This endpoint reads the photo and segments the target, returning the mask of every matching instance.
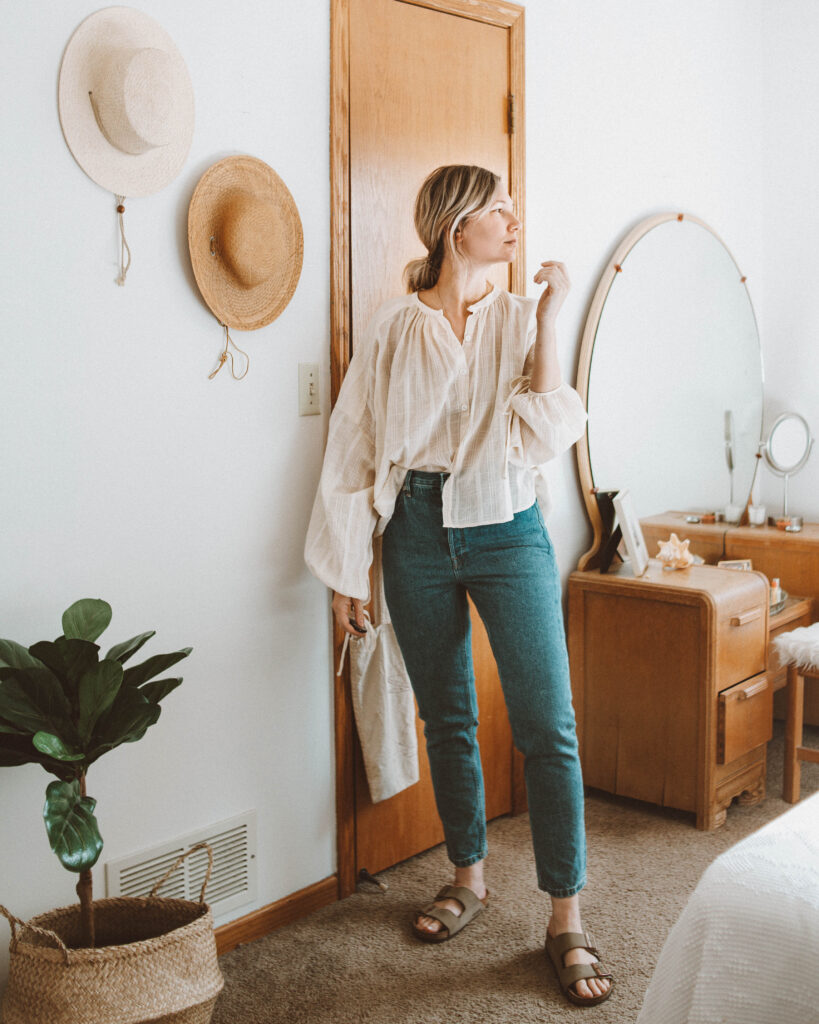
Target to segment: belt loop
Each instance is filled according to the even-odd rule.
[[[410,498],[412,497],[411,484],[412,470],[407,471],[403,484],[402,489],[405,496]]]

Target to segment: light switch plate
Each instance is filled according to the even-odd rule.
[[[299,415],[314,415],[320,413],[319,372],[319,364],[299,363]]]

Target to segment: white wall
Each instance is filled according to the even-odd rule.
[[[602,0],[559,0],[527,4],[527,257],[532,275],[539,260],[556,257],[566,261],[574,286],[561,314],[563,370],[574,381],[580,340],[596,284],[615,247],[636,223],[654,213],[678,210],[696,214],[725,239],[746,274],[755,303],[761,300],[753,283],[763,279],[763,172],[760,143],[765,109],[759,72],[762,39],[761,4],[747,0],[677,2],[640,0],[615,5]],[[564,573],[572,570],[592,539],[572,457],[552,468],[554,510],[549,521]],[[647,366],[645,387],[659,387]],[[683,372],[696,375],[698,367],[686,366]]]
[[[114,199],[83,174],[63,141],[55,99],[62,50],[77,25],[98,6],[83,0],[23,5],[3,0],[3,344],[0,350],[0,635],[28,643],[59,636],[61,611],[80,596],[103,596],[114,608],[111,643],[153,627],[159,633],[145,652],[195,648],[179,668],[186,681],[165,701],[161,719],[142,741],[108,754],[88,775],[105,842],[102,861],[135,852],[255,806],[259,817],[259,905],[267,904],[335,872],[329,609],[326,592],[304,569],[301,546],[324,447],[324,416],[298,417],[298,362],[329,363],[328,229],[329,18],[326,0],[297,5],[140,0],[137,6],[161,21],[186,59],[196,97],[196,127],[190,156],[178,179],[156,195],[126,202],[126,228],[134,259],[125,287],[116,287],[117,234]],[[225,370],[209,382],[224,338],[198,294],[187,253],[186,218],[191,193],[206,167],[231,153],[249,153],[269,163],[289,186],[302,217],[305,257],[300,283],[290,306],[271,326],[235,338],[252,356],[249,375],[238,383]],[[73,880],[50,852],[40,815],[48,777],[38,766],[0,770],[0,900],[21,917],[74,901]],[[96,871],[97,892],[104,895],[103,873]],[[5,959],[5,925],[0,925],[0,948]]]
[[[140,743],[110,753],[89,778],[107,844],[102,859],[119,857],[255,805],[260,820],[260,905],[330,875],[336,867],[328,599],[300,561],[304,530],[319,469],[328,398],[328,7],[327,0],[259,5],[254,0],[139,2],[169,30],[186,59],[196,93],[197,123],[191,155],[178,180],[155,196],[129,202],[126,218],[135,260],[125,288],[117,289],[114,200],[83,175],[63,142],[56,110],[57,73],[63,47],[93,4],[26,5],[0,0],[6,43],[3,56],[3,341],[0,370],[0,635],[27,642],[58,635],[61,610],[79,596],[103,596],[115,607],[111,641],[156,627],[155,651],[192,644],[183,686],[167,699],[161,720]],[[580,334],[598,277],[619,238],[647,214],[669,208],[693,211],[722,235],[747,274],[761,324],[772,403],[791,405],[817,422],[818,347],[813,343],[815,249],[808,186],[816,152],[814,64],[819,18],[809,0],[794,0],[771,16],[759,0],[628,0],[533,0],[527,5],[528,257],[531,275],[542,258],[565,259],[575,286],[562,315],[562,359],[567,377],[574,379]],[[292,190],[304,225],[305,263],[297,294],[283,315],[264,330],[241,336],[253,359],[246,381],[206,380],[221,347],[219,328],[197,296],[184,241],[187,204],[199,176],[213,161],[240,151],[271,163]],[[0,771],[0,900],[23,917],[73,900],[71,880],[50,853],[39,815],[47,775],[33,767]],[[555,509],[549,524],[567,573],[590,538],[572,459],[564,459],[551,473]],[[322,362],[325,417],[298,418],[296,382],[298,361]],[[793,485],[794,506],[819,519],[819,453]]]
[[[819,48],[819,6],[809,0],[795,0],[764,10],[765,51],[761,66],[764,70],[765,132],[762,142],[763,163],[764,257],[764,297],[760,320],[766,366],[767,428],[782,411],[797,411],[807,418],[814,436],[819,437],[819,254],[816,241],[819,228],[819,204],[816,181],[819,164],[819,68],[815,59]],[[819,446],[815,446],[806,467],[790,480],[790,510],[814,522],[819,521]],[[767,471],[763,477],[764,499],[776,512],[781,509],[784,482]]]
[[[597,281],[617,242],[642,218],[666,210],[690,211],[704,220],[725,240],[746,276],[759,323],[766,374],[765,431],[784,409],[801,412],[819,436],[819,347],[814,339],[819,293],[814,284],[818,261],[815,236],[819,213],[814,174],[819,158],[819,74],[814,56],[819,42],[819,9],[809,0],[789,0],[773,13],[757,0],[724,0],[720,3],[632,0],[615,6],[602,0],[527,3],[527,257],[531,276],[542,258],[565,259],[575,286],[561,314],[563,372],[574,381],[580,339]],[[555,508],[549,523],[566,575],[591,540],[573,459],[563,459],[550,473]],[[819,521],[819,449],[790,484],[791,510]],[[781,508],[782,480],[760,468],[760,496],[772,511]],[[682,371],[695,376],[699,368],[683,363]],[[657,386],[647,367],[645,387]]]

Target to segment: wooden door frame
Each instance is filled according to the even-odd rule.
[[[351,356],[352,328],[349,122],[350,0],[331,0],[330,93],[330,322],[331,402],[335,402]],[[513,102],[515,124],[510,145],[509,190],[518,217],[525,225],[524,8],[504,0],[395,0],[507,29],[509,42],[510,98]],[[354,720],[347,661],[343,675],[334,680],[338,896],[342,898],[355,891],[356,881]],[[525,233],[512,268],[512,291],[525,295]],[[514,758],[513,811],[526,805],[520,758]],[[334,663],[344,640],[338,627],[334,627]]]

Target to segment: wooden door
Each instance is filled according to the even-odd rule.
[[[408,259],[424,254],[412,222],[413,200],[425,176],[444,163],[477,163],[499,172],[522,214],[522,139],[510,132],[510,97],[514,94],[520,126],[522,101],[522,10],[512,4],[450,0],[337,0],[334,16],[334,42],[346,30],[346,65],[340,69],[335,42],[334,88],[346,77],[346,110],[334,90],[334,295],[333,381],[339,383],[357,336],[381,302],[404,291],[400,275]],[[339,876],[342,895],[352,889],[360,867],[376,872],[443,840],[435,807],[419,722],[422,781],[392,799],[374,805],[370,801],[345,687],[337,692],[337,762],[339,773]],[[512,811],[517,787],[511,736],[494,663],[483,626],[473,610],[473,644],[481,722],[479,734],[485,773],[488,818]],[[520,250],[513,271],[498,267],[496,281],[501,287],[521,287],[524,256]]]

